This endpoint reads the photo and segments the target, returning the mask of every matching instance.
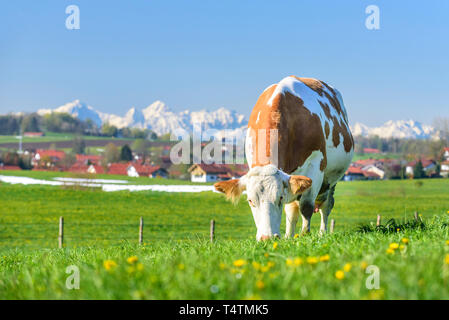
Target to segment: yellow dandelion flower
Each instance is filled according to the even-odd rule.
[[[265,272],[269,271],[270,268],[267,266],[262,266],[260,270],[261,272],[265,273]]]
[[[399,247],[400,250],[404,250],[405,249],[405,245],[401,244]]]
[[[263,281],[262,280],[258,280],[256,283],[256,287],[259,289],[261,289],[265,288],[265,285]]]
[[[291,266],[293,265],[293,260],[289,258],[287,259],[286,260],[286,265]]]
[[[185,265],[183,263],[179,263],[181,264],[178,264],[178,269],[180,270],[184,270],[185,269]]]
[[[294,240],[295,239],[299,238],[299,234],[297,232],[294,236]]]
[[[395,250],[399,248],[399,244],[394,242],[390,244],[389,247],[391,249]]]
[[[306,263],[313,265],[317,263],[318,263],[318,258],[314,257],[307,257],[306,261],[308,262]]]
[[[444,260],[445,264],[449,265],[449,254],[446,254],[446,255]]]
[[[449,245],[449,240],[447,240],[445,241],[446,245]]]
[[[241,267],[245,265],[246,263],[247,262],[243,259],[237,259],[239,260],[235,260],[233,263],[234,266],[237,267]]]
[[[400,230],[400,228],[397,228],[397,232],[401,231]]]
[[[273,245],[273,249],[275,250],[278,246],[278,242],[274,242]]]
[[[362,270],[366,270],[367,266],[368,268],[368,263],[364,261],[362,261],[360,266]]]
[[[254,262],[253,260],[252,265],[255,270],[260,270],[261,266],[260,263],[259,263],[255,261]]]
[[[335,274],[335,276],[338,280],[342,280],[344,277],[345,276],[343,271],[342,270],[338,270]]]
[[[130,264],[133,264],[138,261],[138,257],[136,256],[132,256],[127,258],[127,262]]]
[[[298,257],[294,259],[294,265],[297,266],[302,265],[303,263],[303,259]]]
[[[388,248],[386,251],[387,254],[394,254],[395,250],[394,252],[394,249]]]
[[[111,260],[107,260],[103,262],[103,265],[105,269],[109,271],[110,270],[116,267],[117,265],[117,263],[115,261]]]
[[[268,261],[267,264],[268,267],[271,268],[275,266],[275,263],[271,261]]]
[[[329,254],[328,254],[321,256],[319,259],[319,261],[324,262],[326,262],[330,260],[330,258]]]
[[[409,243],[409,239],[407,238],[402,238],[401,241],[403,244],[408,244]]]
[[[345,272],[349,272],[352,268],[352,264],[350,263],[346,263],[343,268],[343,269]]]

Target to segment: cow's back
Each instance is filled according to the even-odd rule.
[[[276,152],[276,143],[278,156],[276,165],[285,172],[298,174],[311,160],[319,158],[318,170],[324,173],[327,184],[334,184],[344,174],[353,156],[353,138],[350,131],[346,111],[340,93],[335,89],[323,82],[315,79],[291,76],[284,79],[266,89],[259,98],[250,116],[248,127],[246,150],[248,163],[251,167],[265,165],[273,162],[273,158]],[[272,138],[277,135],[277,139],[270,141],[270,129]],[[260,157],[261,152],[268,157]],[[258,148],[264,148],[260,152]]]

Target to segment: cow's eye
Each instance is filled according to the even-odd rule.
[[[281,202],[283,200],[283,196],[281,196],[280,199]]]

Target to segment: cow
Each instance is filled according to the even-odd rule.
[[[280,237],[280,226],[283,206],[285,205],[286,221],[286,238],[293,237],[300,212],[303,220],[301,234],[309,233],[311,218],[314,212],[320,212],[321,217],[320,234],[327,232],[327,219],[334,205],[334,193],[337,182],[342,178],[352,159],[354,151],[354,144],[345,107],[340,92],[324,82],[316,79],[289,76],[265,89],[258,99],[250,115],[245,144],[245,151],[249,169],[247,174],[238,179],[219,182],[214,185],[216,190],[225,194],[227,198],[236,203],[245,189],[257,230],[256,240],[264,240],[274,237]]]

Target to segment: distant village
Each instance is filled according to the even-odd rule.
[[[248,166],[244,164],[209,164],[203,163],[181,166],[172,164],[169,157],[171,144],[163,144],[157,148],[158,152],[152,152],[148,154],[141,148],[133,148],[138,150],[134,150],[127,144],[120,147],[113,145],[107,145],[104,149],[109,148],[113,156],[104,152],[100,154],[78,153],[71,151],[59,150],[55,148],[47,149],[24,149],[19,156],[16,152],[2,152],[0,159],[0,170],[22,170],[68,172],[70,173],[92,175],[99,174],[120,175],[132,177],[140,177],[189,180],[193,182],[203,183],[227,180],[242,177],[248,170]],[[401,158],[383,157],[380,149],[368,148],[363,148],[363,159],[355,160],[350,166],[343,177],[344,181],[422,178],[430,178],[449,177],[449,147],[443,147],[438,158],[419,157],[411,162]],[[23,136],[32,137],[42,137],[43,133],[39,132],[26,132]],[[85,151],[90,149],[81,148]]]

